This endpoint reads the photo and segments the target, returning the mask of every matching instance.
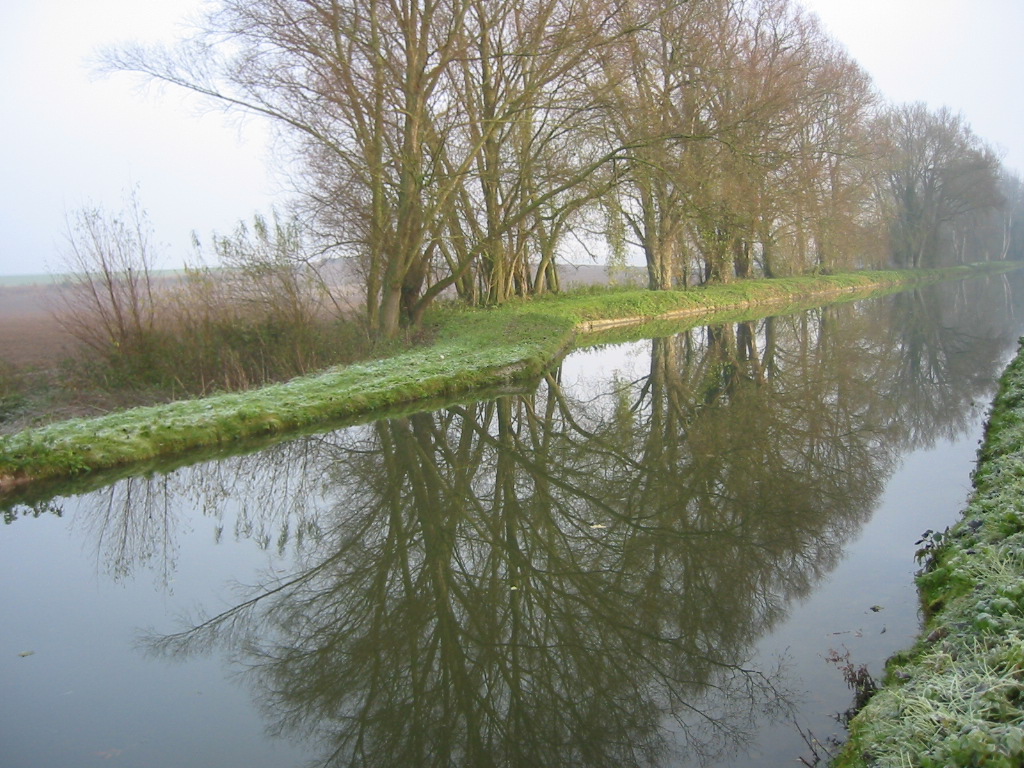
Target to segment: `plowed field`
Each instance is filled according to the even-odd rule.
[[[0,286],[0,360],[21,367],[48,367],[66,354],[73,341],[56,320],[55,313],[59,305],[59,289],[52,285],[27,285],[23,286]]]

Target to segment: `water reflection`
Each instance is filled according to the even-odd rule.
[[[915,290],[892,296],[890,328],[895,337],[893,348],[896,366],[883,386],[888,397],[901,406],[896,417],[908,431],[908,447],[927,447],[940,437],[949,438],[961,433],[973,399],[992,389],[992,382],[999,376],[1002,350],[1012,343],[1013,313],[1009,275],[989,280],[986,285],[973,285],[970,281],[944,286],[945,290]]]
[[[752,645],[838,561],[844,544],[869,516],[902,450],[962,429],[968,403],[989,388],[1008,342],[996,302],[977,302],[981,282],[959,284],[946,297],[934,290],[910,291],[883,302],[828,307],[801,315],[700,328],[646,342],[642,369],[570,387],[561,368],[549,374],[532,393],[422,413],[286,443],[256,454],[152,477],[128,479],[94,495],[86,525],[112,575],[124,579],[144,563],[163,579],[174,570],[176,529],[193,509],[216,521],[218,535],[249,538],[288,557],[289,573],[269,573],[230,609],[144,642],[150,651],[180,658],[213,649],[223,650],[240,665],[274,734],[308,740],[323,765],[660,765],[679,760],[716,760],[742,746],[760,721],[788,714],[783,670],[750,666]]]

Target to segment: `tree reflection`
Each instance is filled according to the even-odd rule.
[[[669,749],[661,718],[675,714],[691,751],[718,752],[748,726],[750,712],[783,705],[771,677],[742,666],[743,651],[759,630],[758,605],[744,601],[759,578],[758,568],[721,569],[722,555],[735,549],[734,536],[667,520],[665,504],[649,511],[632,508],[630,485],[606,470],[627,455],[617,448],[592,451],[561,415],[565,398],[513,398],[377,423],[369,431],[341,433],[322,445],[325,467],[339,485],[339,502],[325,515],[336,522],[296,576],[198,627],[156,643],[177,654],[219,641],[240,649],[269,716],[281,733],[300,733],[322,742],[327,764],[615,765],[658,764]]]
[[[950,306],[969,313],[975,301],[936,302],[924,291],[898,295],[888,317],[876,303],[829,307],[800,315],[701,328],[649,342],[649,367],[635,380],[611,379],[596,397],[563,384],[556,370],[531,394],[451,407],[286,443],[262,453],[111,487],[91,524],[119,573],[132,570],[131,541],[138,542],[139,559],[152,556],[153,541],[173,539],[170,509],[197,508],[218,520],[218,531],[290,553],[295,565],[290,577],[268,576],[242,603],[175,634],[148,638],[151,649],[178,657],[215,647],[227,649],[243,667],[276,734],[313,740],[323,765],[659,765],[680,757],[718,759],[743,744],[759,718],[784,714],[787,704],[780,671],[756,669],[747,663],[754,643],[838,561],[843,545],[870,514],[903,448],[963,427],[965,406],[994,375],[1007,340],[981,315],[953,323]]]
[[[650,371],[637,381],[617,381],[606,395],[583,400],[550,374],[535,393],[390,420],[292,445],[317,472],[330,503],[315,513],[319,536],[290,580],[268,582],[251,600],[176,635],[154,639],[154,647],[177,655],[222,642],[237,651],[277,733],[315,739],[327,764],[619,765],[662,764],[675,751],[716,759],[743,742],[758,715],[787,706],[778,675],[745,666],[754,642],[837,561],[843,544],[870,514],[902,447],[937,429],[956,429],[979,370],[995,368],[997,343],[957,344],[964,333],[939,326],[930,338],[912,334],[916,321],[892,328],[878,312],[845,305],[793,317],[703,328],[650,342]],[[903,312],[921,311],[916,296]]]
[[[920,289],[894,295],[891,307],[894,357],[896,364],[886,388],[895,403],[900,403],[899,419],[909,431],[910,443],[915,447],[929,447],[940,436],[951,437],[961,432],[970,417],[972,400],[998,377],[1001,351],[1007,347],[1010,340],[1002,329],[1007,327],[1007,316],[1012,316],[1013,306],[1004,290],[1007,275],[984,281],[965,281],[948,286],[944,292]],[[906,397],[913,397],[913,404],[907,404]]]

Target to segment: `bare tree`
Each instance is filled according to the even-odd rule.
[[[344,191],[343,211],[334,211],[338,219],[353,219],[341,238],[363,262],[367,278],[367,314],[385,336],[397,332],[403,310],[416,300],[436,246],[429,226],[436,206],[450,195],[455,182],[442,173],[427,149],[445,140],[456,124],[442,89],[445,71],[463,54],[461,29],[469,7],[469,0],[445,0],[424,3],[375,0],[259,0],[255,2],[225,0],[207,17],[205,34],[172,52],[134,48],[109,55],[112,67],[138,71],[209,96],[227,105],[270,117],[290,138],[309,171],[313,204],[333,206],[335,192]]]
[[[468,295],[474,274],[484,282],[483,297],[493,301],[549,283],[527,273],[529,251],[539,247],[542,274],[549,274],[554,248],[567,222],[590,193],[581,194],[610,156],[577,136],[595,102],[587,75],[594,49],[601,48],[619,8],[617,0],[511,2],[487,3],[474,0],[395,2],[384,0],[225,0],[206,20],[206,33],[172,52],[129,48],[108,55],[109,66],[138,72],[191,89],[226,105],[270,117],[288,136],[305,173],[299,185],[331,246],[359,261],[366,279],[367,319],[385,335],[393,335],[403,322],[415,322],[432,300],[450,285]]]
[[[614,56],[605,59],[609,79],[616,84],[608,127],[623,146],[631,147],[629,167],[608,204],[646,258],[649,287],[662,290],[692,281],[720,281],[752,275],[758,264],[765,275],[832,266],[838,259],[837,238],[854,229],[869,187],[860,168],[867,154],[865,126],[874,98],[868,77],[822,30],[817,21],[788,0],[701,0],[664,6],[655,23],[623,41]]]
[[[977,211],[996,208],[1002,201],[998,188],[999,161],[994,152],[975,135],[963,117],[944,108],[932,113],[922,102],[890,108],[880,116],[877,126],[879,137],[885,148],[882,172],[890,208],[889,219],[890,241],[893,260],[897,265],[911,267],[936,266],[942,257],[942,238],[952,222]]]
[[[832,267],[839,259],[837,238],[831,232],[851,230],[869,189],[858,169],[868,155],[864,128],[874,99],[867,76],[823,31],[816,19],[788,0],[765,0],[739,4],[736,34],[716,46],[716,76],[707,99],[707,108],[723,131],[721,140],[703,164],[702,184],[692,203],[691,236],[701,258],[704,279],[720,281],[752,275],[756,264],[766,276]]]
[[[313,340],[332,313],[341,313],[340,305],[330,301],[329,286],[310,259],[301,224],[295,218],[283,219],[275,210],[269,218],[256,214],[250,223],[240,222],[230,236],[213,236],[213,247],[223,270],[218,272],[216,279],[227,293],[226,304],[242,314],[247,324],[271,328],[292,338],[289,352],[293,369],[302,372],[310,370],[315,360],[307,359],[316,346]]]
[[[613,239],[621,245],[627,237],[644,254],[651,289],[741,277],[841,267],[855,262],[847,249],[869,226],[869,146],[886,156],[887,206],[896,213],[891,237],[900,261],[919,265],[947,221],[994,205],[997,160],[966,128],[944,112],[931,119],[896,109],[877,122],[873,145],[865,128],[875,97],[867,76],[794,0],[218,0],[199,35],[174,50],[123,48],[108,55],[108,65],[188,88],[226,107],[271,118],[297,160],[296,185],[323,249],[360,265],[368,326],[386,337],[417,321],[445,290],[482,304],[557,286],[556,262],[566,236],[602,197]]]
[[[66,244],[61,253],[62,270],[66,272],[69,286],[58,314],[59,323],[78,341],[109,360],[142,353],[152,334],[156,312],[153,278],[156,254],[152,241],[151,225],[135,190],[126,195],[126,209],[119,213],[111,213],[96,207],[86,207],[69,214],[66,221]]]
[[[618,31],[615,21],[623,4],[617,0],[589,0],[583,3],[558,0],[485,2],[474,0],[465,28],[464,60],[451,70],[448,91],[465,124],[434,151],[460,186],[446,207],[439,209],[437,242],[448,272],[423,294],[427,300],[453,285],[465,299],[498,304],[512,295],[540,292],[558,285],[554,265],[560,243],[575,215],[599,192],[607,177],[604,169],[615,150],[606,146],[592,127],[603,96],[595,85],[596,53],[610,45]]]
[[[686,280],[684,221],[699,183],[698,158],[710,150],[687,139],[719,137],[720,127],[715,125],[706,109],[706,88],[714,68],[714,41],[736,31],[736,13],[731,0],[703,0],[699,2],[672,2],[661,6],[651,23],[642,23],[646,3],[634,3],[620,21],[623,29],[636,28],[636,34],[622,37],[621,44],[603,57],[606,78],[612,88],[607,126],[615,142],[627,148],[622,176],[607,204],[613,219],[622,222],[630,240],[643,251],[650,289],[669,289]]]
[[[998,252],[1001,259],[1024,259],[1024,182],[1018,175],[1010,173],[1004,173],[1001,180],[1001,193],[1006,202],[1000,215],[999,242]]]

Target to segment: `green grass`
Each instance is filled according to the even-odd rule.
[[[43,478],[74,476],[267,435],[284,434],[378,410],[534,378],[574,344],[585,341],[587,336],[627,322],[636,327],[637,338],[645,333],[642,324],[671,318],[710,319],[711,312],[722,312],[723,322],[741,313],[764,314],[768,308],[793,308],[805,301],[809,307],[837,297],[853,298],[1007,267],[997,264],[941,270],[865,272],[841,275],[750,281],[685,291],[609,290],[510,302],[498,308],[474,310],[439,307],[428,319],[434,330],[434,343],[373,362],[345,366],[255,390],[127,410],[96,418],[68,420],[0,438],[0,491]]]
[[[928,619],[922,637],[912,649],[889,660],[885,686],[851,722],[851,737],[836,766],[993,766],[999,768],[1024,765],[1024,346],[1001,379],[973,480],[975,489],[960,521],[947,532],[930,536],[919,553],[927,565],[917,580]]]

